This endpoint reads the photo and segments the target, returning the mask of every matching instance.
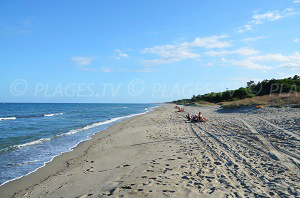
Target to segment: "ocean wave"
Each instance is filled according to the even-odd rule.
[[[34,160],[30,161],[26,161],[19,164],[25,165],[23,164],[31,164],[35,162],[42,161],[40,160]]]
[[[15,117],[7,117],[5,118],[0,118],[0,121],[5,120],[15,120],[17,118]]]
[[[63,113],[56,113],[52,114],[44,114],[42,115],[47,117],[54,116],[63,115]]]
[[[44,117],[49,117],[54,116],[63,115],[63,113],[55,113],[51,114],[44,114],[34,115],[18,116],[8,117],[0,118],[0,121],[9,120],[15,120],[21,118],[29,118]]]
[[[125,116],[118,117],[103,121],[94,123],[86,126],[82,128],[77,129],[73,129],[65,133],[48,138],[43,138],[30,142],[18,145],[11,146],[10,149],[22,148],[23,147],[30,146],[38,144],[41,144],[48,141],[52,140],[52,139],[61,137],[70,135],[93,128],[99,126],[112,123],[122,119],[129,118],[135,116],[144,114],[148,112],[148,109],[147,111],[140,113],[136,114],[132,114]],[[7,149],[0,150],[2,152],[8,149],[6,148]]]
[[[16,148],[20,148],[33,145],[38,144],[40,144],[47,141],[49,141],[53,138],[43,138],[30,142],[18,145],[13,146]]]
[[[42,138],[31,142],[23,143],[25,144],[13,145],[3,149],[0,149],[0,154],[3,153],[13,150],[18,149],[25,147],[34,145],[39,144],[41,144],[45,142],[49,141],[54,138],[55,138],[55,136],[51,138]]]
[[[114,122],[118,120],[126,118],[131,116],[130,114],[129,116],[125,116],[121,117],[113,118],[109,120],[104,121],[91,124],[86,126],[82,128],[77,129],[73,129],[65,133],[51,137],[52,138],[43,138],[30,142],[18,145],[11,146],[11,149],[21,148],[23,147],[35,145],[44,143],[45,142],[49,141],[55,138],[59,138],[59,137],[71,135],[79,132],[93,128],[99,126],[111,123],[112,122]]]
[[[17,166],[31,164],[39,161],[41,160],[35,160],[31,161],[27,161],[19,163],[10,163],[3,165],[7,167],[8,166]]]
[[[107,120],[101,122],[97,122],[86,126],[82,128],[70,130],[69,132],[65,133],[64,133],[58,136],[63,136],[70,135],[86,130],[99,126],[111,123],[122,119],[134,116],[135,115],[130,115],[126,116],[118,117]]]

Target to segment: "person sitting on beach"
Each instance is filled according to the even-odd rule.
[[[198,122],[198,116],[194,115],[192,115],[191,118],[191,122]]]
[[[190,121],[191,121],[191,117],[189,113],[186,115],[187,120]]]
[[[179,106],[178,112],[184,112],[184,109],[180,107]]]
[[[201,122],[206,122],[207,120],[207,118],[204,118],[201,111],[200,113],[199,111],[198,117],[198,121]]]
[[[199,122],[199,120],[198,116],[194,115],[190,115],[189,112],[186,116],[187,120],[191,122],[191,123],[198,122]]]

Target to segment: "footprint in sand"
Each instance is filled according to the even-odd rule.
[[[176,191],[172,190],[164,190],[161,192],[167,192],[174,193]]]
[[[88,168],[90,169],[86,169],[85,173],[84,171],[85,174],[89,172],[94,172],[93,167]]]
[[[177,159],[169,158],[168,161],[172,161]]]
[[[79,197],[75,197],[78,198],[86,198],[94,195],[90,193],[91,194],[86,194]]]
[[[132,189],[132,187],[130,186],[123,186],[120,188],[125,189]]]

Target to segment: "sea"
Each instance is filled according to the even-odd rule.
[[[81,142],[89,139],[96,133],[104,130],[113,124],[127,118],[144,114],[155,108],[158,104],[111,104],[98,103],[96,104],[86,103],[10,103],[0,103],[0,186],[10,181],[21,177],[35,171],[60,154],[70,151]]]

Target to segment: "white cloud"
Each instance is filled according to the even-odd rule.
[[[193,47],[203,47],[208,49],[217,48],[223,48],[230,47],[233,45],[228,41],[220,41],[220,39],[226,38],[229,36],[225,35],[220,35],[222,36],[214,36],[201,38],[197,38],[192,42],[185,42],[179,45]]]
[[[268,54],[260,56],[256,56],[250,57],[251,60],[258,61],[273,61],[289,63],[292,62],[296,63],[300,63],[300,54],[299,52],[295,52],[295,53],[291,55],[285,56],[281,54]]]
[[[167,45],[163,46],[155,46],[151,48],[147,48],[143,50],[143,53],[146,53],[155,54],[161,57],[160,59],[150,60],[144,60],[144,61],[146,65],[163,64],[175,62],[186,59],[192,59],[200,57],[200,55],[196,54],[190,52],[188,47],[179,45]]]
[[[293,3],[300,3],[300,0],[294,0]]]
[[[260,24],[264,23],[268,21],[275,21],[281,19],[281,18],[290,16],[295,14],[297,13],[293,11],[295,10],[291,8],[287,8],[281,12],[279,10],[271,11],[268,12],[264,14],[257,14],[252,17],[253,20],[251,22],[255,24]]]
[[[99,72],[108,73],[113,71],[113,69],[111,68],[103,67],[101,68],[81,68],[82,71],[93,72]]]
[[[259,39],[267,38],[268,37],[260,36],[259,37],[255,37],[242,39],[242,41],[246,42],[250,42],[255,41]]]
[[[77,57],[72,57],[71,59],[76,65],[83,66],[89,65],[93,59],[88,57],[76,56]]]
[[[256,25],[263,24],[266,22],[271,21],[275,21],[285,17],[288,17],[296,14],[298,13],[293,10],[295,9],[289,8],[284,9],[286,10],[281,11],[277,10],[269,11],[263,14],[255,14],[253,15],[251,20],[245,25],[244,26],[237,29],[238,33],[242,33],[246,31],[252,30],[253,26]]]
[[[299,38],[296,38],[292,41],[298,43],[299,42]]]
[[[128,72],[137,73],[149,73],[157,71],[154,69],[146,68],[138,70],[133,70],[121,68],[115,68],[103,67],[101,68],[81,68],[82,71],[91,72],[109,73],[112,72],[124,73]]]
[[[100,71],[105,72],[112,72],[112,68],[106,68],[104,67],[100,69],[102,70]]]
[[[253,61],[249,59],[242,60],[236,61],[238,60],[229,60],[222,58],[222,61],[228,63],[232,64],[232,65],[248,69],[262,69],[266,70],[267,69],[271,69],[272,67],[264,65],[257,64],[253,62]]]
[[[229,50],[218,51],[220,52],[213,51],[205,52],[206,55],[213,56],[220,56],[230,54],[237,54],[245,56],[254,55],[258,53],[259,53],[259,51],[248,48],[240,48],[240,49],[228,51]]]
[[[174,45],[168,45],[156,46],[149,48],[145,48],[142,52],[144,53],[155,54],[159,56],[160,57],[159,59],[149,60],[144,60],[145,65],[164,64],[168,63],[177,62],[186,59],[196,59],[200,57],[200,55],[195,53],[191,53],[191,48],[197,47],[201,47],[209,49],[216,48],[222,48],[231,47],[231,43],[227,41],[220,41],[220,39],[226,38],[229,36],[224,35],[220,36],[214,36],[201,38],[197,38],[192,42],[184,42]]]
[[[252,28],[252,26],[250,25],[244,25],[245,29],[247,30],[251,30]]]
[[[278,20],[283,17],[278,10],[274,10],[276,11],[270,11],[264,14],[257,14],[252,17],[253,19],[252,23],[253,22],[255,24],[261,24],[265,22],[266,21],[273,21]]]
[[[273,66],[268,66],[263,64],[263,62],[275,62],[275,66],[283,68],[282,67],[290,69],[300,69],[300,53],[298,52],[295,53],[291,55],[285,56],[281,54],[267,54],[259,56],[251,56],[246,59],[242,60],[229,60],[222,58],[223,63],[224,62],[231,63],[232,65],[246,68],[251,69],[271,69],[272,67]]]
[[[284,56],[281,60],[282,64],[278,65],[278,67],[292,69],[300,69],[300,53],[298,52],[297,52],[293,54],[288,56]]]
[[[292,70],[296,69],[300,69],[300,63],[288,62],[290,63],[284,63],[278,66],[278,67],[292,69]]]
[[[145,69],[135,70],[125,70],[124,72],[141,73],[150,73],[158,71],[156,69],[144,68]]]
[[[252,30],[252,25],[247,24],[245,25],[241,28],[238,29],[238,32],[241,33],[242,33],[246,31]]]
[[[210,62],[206,64],[208,65],[206,66],[210,67],[214,65],[212,62]]]
[[[118,49],[117,49],[114,51],[118,53],[118,56],[115,57],[116,60],[121,60],[121,58],[128,58],[129,56],[129,55]]]

